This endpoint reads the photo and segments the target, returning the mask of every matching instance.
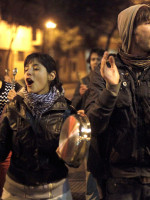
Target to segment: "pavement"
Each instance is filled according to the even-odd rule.
[[[85,178],[85,169],[84,164],[83,162],[79,168],[69,168],[69,182],[70,186],[73,199],[74,200],[85,200],[86,183]]]

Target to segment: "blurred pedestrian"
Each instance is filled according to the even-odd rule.
[[[7,74],[3,77],[5,78],[1,78],[0,83],[0,118],[1,116],[1,115],[6,104],[12,99],[16,96],[16,91],[14,90],[19,90],[19,88],[22,87],[18,85],[20,84],[15,84],[15,88],[14,88],[12,93],[9,97],[9,93],[11,93],[12,90],[12,81],[10,77]],[[11,152],[6,159],[6,160],[0,163],[0,198],[2,195],[2,193],[5,180],[6,174],[7,171],[10,164],[10,162]]]
[[[7,96],[9,91],[10,91],[12,87],[10,81],[11,83],[10,79],[11,81],[10,77],[8,80],[8,76],[4,76],[4,79],[1,78],[0,83],[0,116],[1,116],[3,109],[5,105],[8,101],[8,100]],[[6,173],[9,166],[10,160],[10,154],[7,159],[6,158],[5,162],[0,163],[0,198],[2,194],[2,193],[5,180]],[[5,82],[8,81],[10,82]]]
[[[90,65],[90,73],[84,77],[80,80],[79,81],[77,84],[77,86],[74,93],[72,100],[72,104],[76,109],[77,110],[83,110],[84,108],[85,101],[86,99],[86,95],[88,95],[88,90],[90,82],[90,79],[91,71],[93,71],[96,66],[99,65],[104,52],[104,50],[99,48],[94,48],[92,49],[91,50],[89,56],[87,60],[87,61]]]
[[[11,79],[9,78],[8,80],[8,76],[4,76],[4,80],[2,77],[0,80],[0,114],[1,116],[4,107],[7,102],[9,101],[7,97],[8,93],[12,88],[12,85],[10,81]],[[8,81],[10,82],[7,82]]]
[[[82,78],[81,82],[79,82],[77,86],[72,100],[72,104],[78,111],[78,113],[84,113],[85,102],[88,97],[88,90],[90,83],[90,78],[91,72],[88,75]],[[85,160],[86,178],[86,200],[99,200],[99,196],[97,188],[96,182],[92,175],[89,171],[86,166],[87,164],[87,157]],[[99,48],[93,48],[91,50],[88,58],[87,61],[90,65],[90,71],[92,71],[99,65],[100,65],[101,59],[104,53],[104,50]]]

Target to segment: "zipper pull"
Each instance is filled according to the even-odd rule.
[[[137,83],[138,83],[138,86],[140,86],[140,82],[141,83],[139,79]]]

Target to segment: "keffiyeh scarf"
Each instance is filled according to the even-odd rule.
[[[58,89],[55,86],[50,89],[49,93],[40,95],[33,93],[28,93],[25,87],[23,90],[24,96],[24,101],[31,111],[33,115],[33,116],[40,117],[41,117],[43,113],[49,109],[51,107],[52,107],[56,100],[60,97],[64,95],[64,90],[60,93]]]

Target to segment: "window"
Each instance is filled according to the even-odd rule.
[[[74,73],[76,70],[76,62],[72,62],[72,67]]]
[[[24,52],[20,51],[18,51],[18,61],[24,61]]]
[[[36,29],[34,28],[32,28],[32,40],[35,41],[36,41]]]

